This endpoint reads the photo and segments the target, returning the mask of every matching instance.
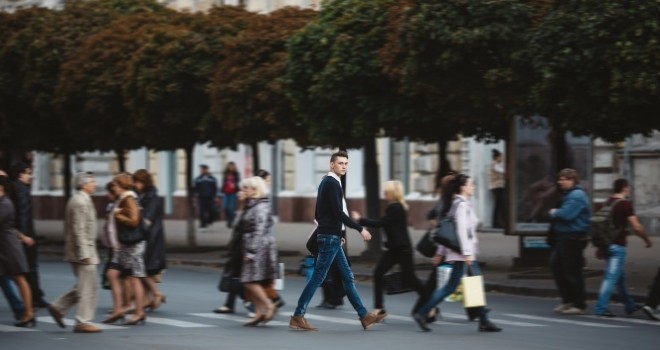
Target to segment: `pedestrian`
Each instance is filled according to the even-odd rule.
[[[114,215],[114,209],[119,198],[115,190],[116,186],[115,182],[110,182],[105,185],[109,202],[106,208],[106,221],[104,227],[102,238],[102,242],[108,248],[104,271],[104,275],[110,288],[113,305],[113,308],[108,318],[102,321],[104,323],[112,323],[119,319],[123,319],[125,310],[130,307],[130,298],[125,298],[123,294],[122,268],[119,262],[119,254],[120,244],[118,240]]]
[[[236,224],[242,233],[243,247],[243,259],[240,280],[255,306],[255,316],[245,326],[256,326],[261,323],[266,323],[272,319],[276,312],[276,307],[266,294],[264,287],[272,283],[279,275],[277,247],[270,228],[273,224],[270,205],[266,190],[265,183],[261,177],[255,176],[246,179],[241,182],[241,189],[245,194],[246,200],[245,209]]]
[[[214,209],[215,206],[214,201],[217,195],[218,188],[216,179],[209,171],[209,167],[205,164],[200,164],[200,170],[201,174],[195,179],[194,190],[198,200],[198,207],[200,226],[203,229],[212,224],[215,216]]]
[[[146,316],[144,310],[144,295],[143,280],[146,276],[144,257],[146,242],[144,240],[131,244],[127,244],[120,242],[120,247],[118,253],[118,260],[123,272],[132,291],[135,309],[132,318],[124,323],[124,325],[137,325],[146,323]],[[132,176],[128,173],[122,173],[117,175],[112,179],[115,184],[115,191],[118,197],[117,203],[114,209],[114,218],[117,234],[119,235],[121,229],[126,228],[131,229],[139,226],[142,219],[136,198],[138,196],[133,192],[134,184]]]
[[[14,317],[17,321],[21,319],[25,310],[25,307],[21,299],[18,294],[18,292],[11,276],[5,275],[0,275],[0,289],[2,290],[3,294],[14,314]],[[8,177],[8,174],[2,170],[0,170],[0,177]]]
[[[341,236],[346,226],[357,230],[365,241],[371,240],[371,233],[353,220],[348,216],[348,211],[342,192],[340,177],[346,174],[348,163],[348,154],[344,151],[340,151],[331,155],[330,162],[330,172],[323,179],[319,185],[316,205],[315,219],[318,224],[317,233],[318,255],[312,276],[301,293],[297,306],[290,320],[289,327],[293,329],[308,330],[317,330],[304,317],[307,308],[316,290],[324,280],[333,261],[337,260],[345,291],[349,300],[358,314],[362,326],[365,330],[370,326],[381,321],[386,317],[387,313],[368,312],[363,305],[356,288],[354,278],[344,252],[341,248]]]
[[[38,264],[38,245],[36,242],[36,231],[34,226],[32,196],[31,194],[32,170],[30,166],[22,162],[17,162],[12,167],[12,172],[13,187],[11,193],[11,198],[14,203],[16,217],[14,222],[16,229],[34,240],[36,243],[29,246],[24,245],[24,247],[30,270],[26,276],[32,292],[33,306],[39,308],[44,308],[49,305],[44,299],[44,293],[40,286],[40,282]]]
[[[446,249],[441,253],[446,263],[452,266],[452,271],[448,280],[445,285],[434,292],[429,299],[418,311],[413,313],[413,318],[423,331],[429,331],[426,320],[428,312],[456,290],[466,270],[471,270],[473,275],[480,275],[481,273],[477,259],[479,251],[477,231],[479,220],[469,200],[474,192],[474,184],[472,179],[464,174],[457,174],[449,183],[442,194],[443,203],[451,203],[451,205],[444,205],[440,217],[453,216],[456,226],[457,235],[460,241],[461,252],[456,252],[450,249]],[[482,332],[498,332],[502,330],[491,322],[488,317],[489,308],[481,307],[479,311],[479,325],[478,330]]]
[[[0,276],[5,276],[10,277],[18,287],[20,292],[21,301],[24,306],[22,315],[14,325],[17,327],[32,327],[36,326],[36,321],[33,308],[31,290],[26,278],[29,271],[29,267],[23,245],[34,245],[34,239],[16,230],[14,227],[15,210],[13,204],[8,198],[7,193],[10,183],[9,179],[5,176],[0,176]]]
[[[231,228],[234,221],[237,204],[237,199],[236,195],[239,189],[240,177],[234,162],[228,162],[223,173],[221,188],[222,196],[222,204],[227,222],[227,227]]]
[[[489,167],[488,176],[488,186],[494,198],[494,203],[492,219],[492,228],[504,228],[506,220],[505,185],[505,170],[502,158],[502,153],[496,149],[492,149],[492,162]]]
[[[145,300],[148,300],[145,307],[154,310],[159,308],[161,304],[166,302],[166,296],[159,290],[158,285],[162,280],[162,274],[166,267],[166,244],[163,221],[163,210],[157,190],[154,184],[153,176],[146,169],[140,169],[134,173],[133,178],[135,189],[138,195],[138,203],[141,209],[141,216],[146,229],[146,246],[144,260],[146,271],[146,276],[143,280],[145,289]]]
[[[606,262],[603,280],[599,292],[594,311],[597,316],[612,317],[616,316],[607,308],[613,290],[616,285],[625,307],[626,314],[631,315],[643,306],[637,304],[629,294],[626,281],[625,266],[627,251],[627,238],[629,234],[628,227],[645,242],[646,248],[650,248],[653,244],[635,214],[632,202],[628,200],[631,190],[629,183],[626,179],[616,179],[613,184],[613,195],[602,205],[613,206],[610,213],[616,234],[608,247],[597,247],[596,254],[599,259],[605,258]]]
[[[657,272],[643,308],[642,308],[649,318],[653,320],[660,321],[660,310],[657,309],[660,302],[660,267]]]
[[[551,267],[553,274],[562,302],[553,311],[567,315],[580,315],[585,314],[586,307],[585,292],[585,283],[583,274],[584,260],[584,250],[588,244],[587,235],[591,213],[590,201],[586,193],[579,184],[579,175],[575,169],[566,168],[559,172],[557,182],[559,189],[563,194],[559,207],[549,210],[551,221],[552,236]]]
[[[384,215],[379,219],[370,219],[362,217],[358,211],[351,211],[351,217],[363,226],[384,228],[386,240],[384,244],[387,249],[378,262],[374,270],[374,310],[379,313],[385,312],[383,298],[385,283],[385,274],[393,267],[398,264],[400,266],[403,280],[417,292],[420,298],[424,298],[425,292],[424,287],[417,277],[414,268],[412,244],[408,230],[407,205],[404,198],[403,185],[399,180],[385,182],[383,186],[385,200],[388,202]]]
[[[92,172],[82,172],[75,175],[75,186],[77,191],[69,200],[66,207],[65,223],[65,260],[71,263],[76,280],[72,289],[55,300],[48,308],[49,313],[61,328],[66,328],[62,318],[72,306],[77,305],[76,316],[76,324],[73,331],[79,333],[98,333],[103,331],[91,323],[94,318],[98,295],[98,286],[96,277],[99,260],[96,247],[97,229],[97,214],[91,196],[96,191],[96,184]]]
[[[243,247],[242,233],[235,224],[233,225],[232,236],[227,246],[228,258],[224,265],[223,275],[221,277],[221,281],[225,278],[240,280],[240,276],[242,267],[243,259],[242,247]],[[235,311],[236,296],[240,296],[245,300],[247,294],[240,283],[230,283],[225,303],[221,306],[213,310],[213,312],[223,314],[233,314]],[[237,209],[238,217],[241,218],[245,203],[245,193],[239,188],[237,195]],[[246,301],[244,305],[249,306],[253,309],[253,305]]]

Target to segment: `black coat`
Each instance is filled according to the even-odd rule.
[[[11,193],[11,199],[13,202],[15,209],[15,217],[14,224],[16,229],[27,236],[34,238],[36,237],[32,209],[32,198],[29,186],[18,180],[14,181]]]
[[[139,196],[139,204],[141,208],[141,214],[143,219],[148,221],[151,225],[144,225],[147,227],[146,244],[146,248],[144,258],[145,267],[148,275],[155,275],[166,268],[166,245],[163,221],[163,210],[160,199],[157,193],[157,189],[152,187]]]
[[[387,243],[385,244],[387,248],[404,247],[411,247],[411,242],[408,230],[407,219],[407,214],[406,210],[401,203],[393,202],[388,205],[382,218],[378,219],[370,219],[364,218],[360,219],[360,224],[369,227],[383,227],[386,234]]]

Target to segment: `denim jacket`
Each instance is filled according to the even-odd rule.
[[[581,238],[586,237],[589,226],[589,219],[591,216],[591,206],[586,192],[579,186],[575,186],[564,194],[560,207],[555,210],[551,216],[553,225],[554,234],[557,239],[566,238]]]

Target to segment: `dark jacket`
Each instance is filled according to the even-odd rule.
[[[360,232],[363,230],[362,226],[352,220],[347,214],[343,212],[343,192],[340,184],[336,179],[331,176],[326,176],[321,182],[318,189],[315,217],[318,224],[318,232],[322,234],[330,234],[342,236],[342,223],[346,226],[354,229]]]
[[[194,190],[196,195],[199,197],[216,197],[218,190],[218,186],[216,178],[210,174],[205,175],[199,175],[195,180]]]
[[[410,247],[412,246],[408,230],[407,219],[407,214],[406,210],[401,203],[396,202],[388,204],[383,217],[379,219],[371,219],[363,218],[358,222],[362,225],[369,227],[383,227],[386,235],[386,241],[385,246],[390,249],[397,247]]]
[[[148,274],[153,275],[158,273],[166,268],[166,245],[163,221],[163,209],[157,191],[156,187],[151,187],[139,196],[138,201],[140,205],[142,217],[145,221],[146,233],[146,248],[144,256],[144,262]]]
[[[34,223],[32,209],[32,199],[30,189],[31,188],[24,183],[18,180],[13,182],[13,187],[11,192],[11,196],[15,209],[15,217],[14,224],[16,229],[28,236],[34,238],[35,234]]]

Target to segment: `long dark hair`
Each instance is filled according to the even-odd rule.
[[[470,178],[467,174],[456,174],[452,180],[448,181],[444,188],[442,190],[442,198],[443,206],[441,216],[446,216],[451,208],[453,203],[453,199],[455,195],[460,193],[461,187],[465,186]]]

